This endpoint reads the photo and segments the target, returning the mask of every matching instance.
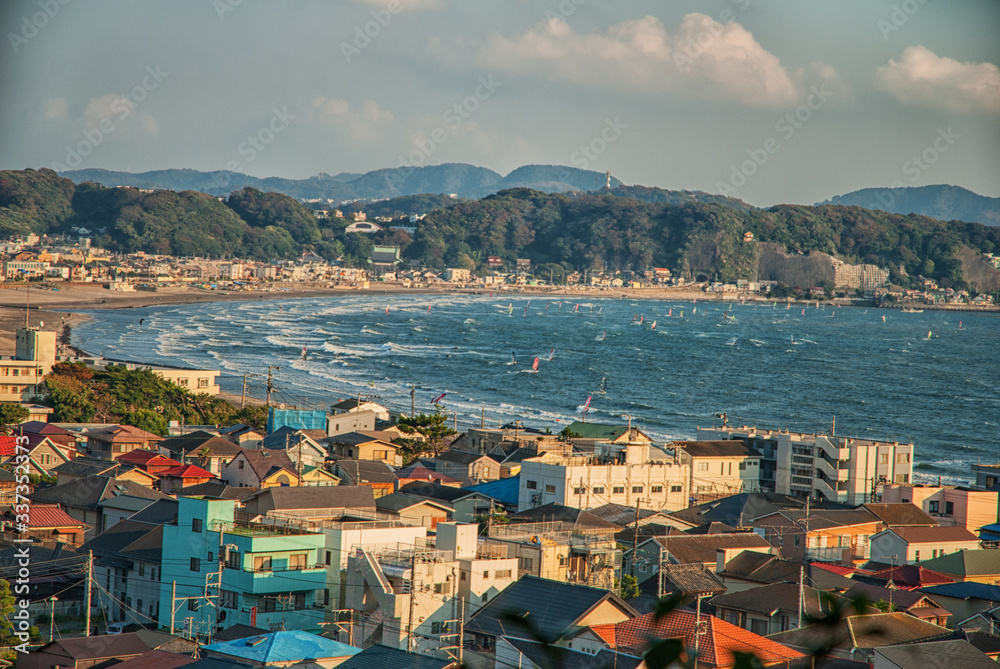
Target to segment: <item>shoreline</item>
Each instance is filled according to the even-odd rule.
[[[501,289],[445,285],[409,288],[399,285],[376,285],[366,288],[317,284],[271,284],[264,290],[216,291],[184,286],[157,291],[116,292],[103,288],[101,284],[63,286],[55,290],[19,285],[0,285],[0,355],[14,355],[14,331],[25,324],[27,304],[27,324],[35,326],[44,321],[41,330],[57,332],[59,346],[72,350],[72,328],[94,317],[80,311],[113,310],[220,302],[312,298],[363,294],[375,297],[381,295],[492,295],[496,298],[507,297],[581,299],[634,299],[668,301],[748,302],[767,303],[777,301],[757,296],[707,292],[691,287],[623,288],[505,286]],[[920,304],[858,305],[843,299],[822,302],[836,308],[852,307],[879,308],[899,310],[908,307],[929,310],[993,314],[1000,313],[1000,306],[984,307],[969,305],[930,305]],[[776,300],[799,306],[815,305],[816,300]]]

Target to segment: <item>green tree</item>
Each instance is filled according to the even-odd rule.
[[[28,409],[18,403],[10,402],[0,403],[0,428],[5,434],[9,434],[12,426],[24,422],[30,415]]]
[[[640,596],[641,592],[639,588],[637,578],[631,575],[623,575],[621,579],[620,586],[621,598],[627,600]]]
[[[0,579],[0,645],[13,645],[13,623],[12,616],[15,611],[15,598],[12,593],[10,583],[4,579]]]
[[[440,451],[445,437],[455,434],[457,432],[447,425],[448,413],[436,413],[434,414],[419,414],[412,418],[404,416],[400,418],[397,424],[404,433],[411,434],[419,434],[425,438],[432,451],[437,455]]]

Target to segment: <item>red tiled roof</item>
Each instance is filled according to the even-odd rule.
[[[887,582],[891,580],[896,587],[912,589],[927,586],[954,582],[953,578],[945,574],[928,569],[918,565],[902,565],[888,569],[884,569],[870,574],[874,578],[883,579]]]
[[[811,563],[811,566],[815,567],[843,576],[847,576],[858,571],[856,568],[840,565],[833,563],[816,561]]]
[[[0,456],[5,457],[14,455],[16,450],[16,438],[12,436],[0,436]]]
[[[703,614],[701,618],[705,631],[699,642],[699,663],[707,667],[731,667],[735,664],[734,652],[752,653],[765,664],[788,661],[803,657],[803,654],[776,642],[733,625],[713,616]],[[684,610],[674,610],[657,620],[653,612],[615,625],[615,639],[620,649],[644,650],[652,640],[672,638],[683,639],[686,647],[694,648],[697,615],[693,612]]]
[[[214,478],[214,474],[202,468],[192,465],[179,465],[162,471],[158,474],[161,477],[169,476],[183,478]]]
[[[114,458],[121,462],[138,465],[148,465],[152,460],[157,460],[156,465],[181,465],[182,463],[166,457],[155,451],[139,449],[118,455]]]
[[[83,527],[83,523],[71,517],[56,504],[32,504],[29,511],[29,520],[27,524],[29,528],[35,529],[39,528],[68,527]]]

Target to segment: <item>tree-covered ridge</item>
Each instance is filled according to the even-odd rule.
[[[6,236],[33,233],[45,233],[58,230],[72,214],[72,198],[75,185],[69,180],[58,177],[54,171],[48,169],[36,170],[28,169],[17,171],[0,171],[0,235]]]

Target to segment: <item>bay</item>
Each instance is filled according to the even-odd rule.
[[[459,428],[479,425],[484,412],[487,427],[520,419],[525,425],[556,430],[581,417],[580,409],[591,396],[589,421],[621,423],[625,415],[657,440],[694,437],[696,427],[717,424],[712,414],[726,411],[730,424],[808,432],[827,432],[836,415],[837,434],[915,443],[917,480],[969,481],[969,464],[1000,461],[995,435],[1000,421],[1000,321],[996,315],[937,311],[911,314],[885,309],[778,306],[763,303],[681,302],[586,298],[545,299],[520,295],[355,295],[334,297],[217,303],[89,312],[94,318],[73,330],[73,343],[94,354],[145,362],[220,369],[222,389],[239,394],[245,373],[266,374],[268,365],[275,365],[275,402],[319,409],[359,393],[376,396],[393,410],[410,411],[410,385],[414,385],[417,411],[433,411],[430,401],[445,391],[444,410],[457,414]],[[251,394],[263,397],[262,377],[250,377]],[[529,371],[535,356],[540,359],[537,374]]]

